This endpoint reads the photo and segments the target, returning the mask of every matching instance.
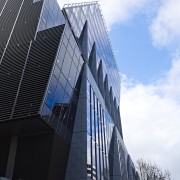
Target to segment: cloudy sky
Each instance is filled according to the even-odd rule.
[[[121,72],[122,81],[121,96],[121,115],[125,142],[128,150],[134,161],[140,158],[153,161],[163,168],[170,170],[175,180],[180,180],[180,103],[180,9],[180,0],[110,0],[99,0],[106,20],[115,55]],[[64,3],[77,2],[68,0],[59,0],[61,8]]]

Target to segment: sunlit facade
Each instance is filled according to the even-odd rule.
[[[73,180],[87,179],[108,180],[135,180],[137,175],[132,161],[128,153],[124,144],[119,107],[120,101],[120,80],[119,73],[112,50],[99,5],[97,2],[73,4],[65,5],[62,11],[55,0],[2,0],[0,3],[0,144],[3,144],[0,149],[0,177],[8,179],[54,180],[58,179]]]

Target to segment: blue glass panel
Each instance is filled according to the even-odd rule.
[[[46,100],[47,101],[45,101],[49,108],[52,108],[54,96],[55,94],[57,84],[57,80],[54,75],[53,75],[50,82],[50,86],[49,86],[47,95]]]
[[[63,103],[65,104],[69,104],[70,102],[70,97],[66,92],[64,95]]]
[[[61,74],[59,80],[59,81],[64,89],[66,89],[67,80],[61,72]]]
[[[61,84],[59,83],[58,83],[55,95],[54,99],[54,103],[53,101],[54,105],[58,104],[62,104],[63,100],[64,91],[65,91]]]
[[[49,120],[50,113],[51,111],[47,105],[45,103],[42,110],[42,118],[47,121]]]
[[[66,88],[66,90],[65,90],[67,94],[71,97],[73,90],[69,83],[67,83]]]
[[[53,72],[53,73],[57,79],[59,79],[60,71],[59,67],[56,65],[55,66]]]

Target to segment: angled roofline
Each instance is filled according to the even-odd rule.
[[[74,3],[64,4],[63,9],[67,8],[76,7],[80,6],[93,5],[97,4],[98,5],[100,14],[105,28],[106,34],[108,41],[109,44],[112,52],[112,54],[116,68],[117,69],[120,80],[121,80],[121,76],[119,68],[117,64],[116,60],[112,46],[109,36],[108,30],[105,20],[102,10],[100,3],[97,1],[91,1],[93,2],[88,2]]]

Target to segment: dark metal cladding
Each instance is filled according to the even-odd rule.
[[[2,12],[4,5],[5,7],[6,0],[1,0],[0,3],[0,13],[1,15],[1,10]]]
[[[27,56],[30,43],[30,41],[34,38],[36,31],[42,6],[42,2],[37,2],[39,3],[34,4],[32,0],[30,2],[29,0],[23,1],[18,0],[16,1],[12,0],[8,0],[3,12],[0,18],[0,49],[0,91],[0,120],[10,119],[12,116],[13,106],[14,106],[18,90],[23,71]]]
[[[37,36],[36,41],[33,42],[31,48],[25,69],[20,89],[14,111],[13,116],[13,118],[15,118],[23,116],[28,116],[34,114],[38,114],[39,109],[43,98],[52,68],[56,54],[59,44],[60,39],[64,28],[64,25],[60,26],[57,26],[57,27],[38,32]]]

